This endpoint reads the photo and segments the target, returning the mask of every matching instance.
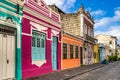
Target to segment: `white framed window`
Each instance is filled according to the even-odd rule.
[[[36,60],[34,61],[42,60],[46,60],[46,35],[44,33],[33,30],[32,33],[32,59],[33,61]]]

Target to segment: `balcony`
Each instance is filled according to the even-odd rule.
[[[87,34],[85,34],[86,41],[87,40],[93,42],[94,42],[95,39]]]

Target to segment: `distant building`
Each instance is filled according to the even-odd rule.
[[[117,45],[117,53],[119,59],[120,57],[120,45]]]
[[[51,9],[55,10],[56,12],[60,14],[62,23],[62,25],[64,32],[75,36],[77,37],[81,37],[85,39],[83,40],[85,40],[84,47],[82,47],[83,51],[83,55],[82,58],[83,56],[83,61],[82,63],[86,65],[89,64],[93,64],[94,60],[93,55],[94,39],[94,21],[89,12],[90,11],[85,11],[83,5],[81,6],[79,10],[75,13],[73,13],[69,14],[65,13],[56,6],[54,5],[50,5]]]
[[[97,42],[99,40],[95,39],[94,50],[94,63],[99,63],[99,56],[98,49],[99,51],[99,46]]]
[[[117,50],[117,37],[109,35],[101,34],[97,35],[96,34],[95,38],[98,39],[98,43],[100,44],[104,44],[104,45],[106,49],[106,55],[116,54]]]

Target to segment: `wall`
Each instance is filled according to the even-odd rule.
[[[64,17],[61,19],[64,29],[63,27],[63,30],[68,33],[76,36],[80,36],[80,19],[78,15],[80,14],[75,13],[73,14],[64,14],[60,17]]]
[[[21,63],[21,23],[22,13],[22,9],[23,3],[22,2],[18,0],[19,1],[9,0],[4,0],[0,1],[0,25],[3,25],[11,28],[15,28],[17,33],[16,34],[16,51],[15,56],[16,54],[15,59],[16,59],[15,62],[16,62],[15,67],[16,68],[15,71],[15,77],[17,80],[21,80],[22,74],[21,66],[22,68]],[[17,6],[18,3],[19,6]],[[17,11],[18,9],[18,13]]]
[[[80,39],[73,37],[69,35],[63,34],[62,39],[62,43],[67,43],[67,48],[68,46],[67,50],[68,58],[67,59],[63,59],[62,57],[62,60],[61,65],[62,69],[67,69],[81,66],[80,59],[80,53],[81,55],[80,51],[80,47],[83,47],[84,41]],[[70,59],[70,44],[74,45],[74,58],[72,59]],[[78,46],[79,54],[79,58],[75,58],[75,46]],[[61,55],[63,54],[62,52]]]
[[[94,55],[96,55],[96,57],[94,57],[94,63],[98,63],[99,62],[99,58],[98,49],[98,45],[96,43],[94,46]]]
[[[49,73],[53,71],[52,68],[52,40],[52,36],[54,36],[58,37],[57,48],[57,70],[60,70],[61,68],[61,54],[60,56],[61,50],[61,41],[60,34],[61,24],[59,18],[59,14],[55,13],[55,12],[50,10],[48,6],[42,0],[38,1],[41,3],[35,2],[39,0],[32,1],[34,0],[26,0],[26,1],[24,5],[23,13],[22,26],[23,26],[22,29],[22,77],[23,79],[37,76],[42,75]],[[46,59],[43,61],[36,62],[32,60],[32,30],[37,30],[35,31],[41,32],[46,34]]]

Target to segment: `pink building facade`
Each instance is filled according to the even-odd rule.
[[[23,10],[22,27],[22,77],[23,79],[37,76],[52,72],[53,71],[60,70],[61,68],[61,43],[60,30],[61,28],[60,15],[53,11],[45,4],[43,0],[25,0],[25,2]]]

